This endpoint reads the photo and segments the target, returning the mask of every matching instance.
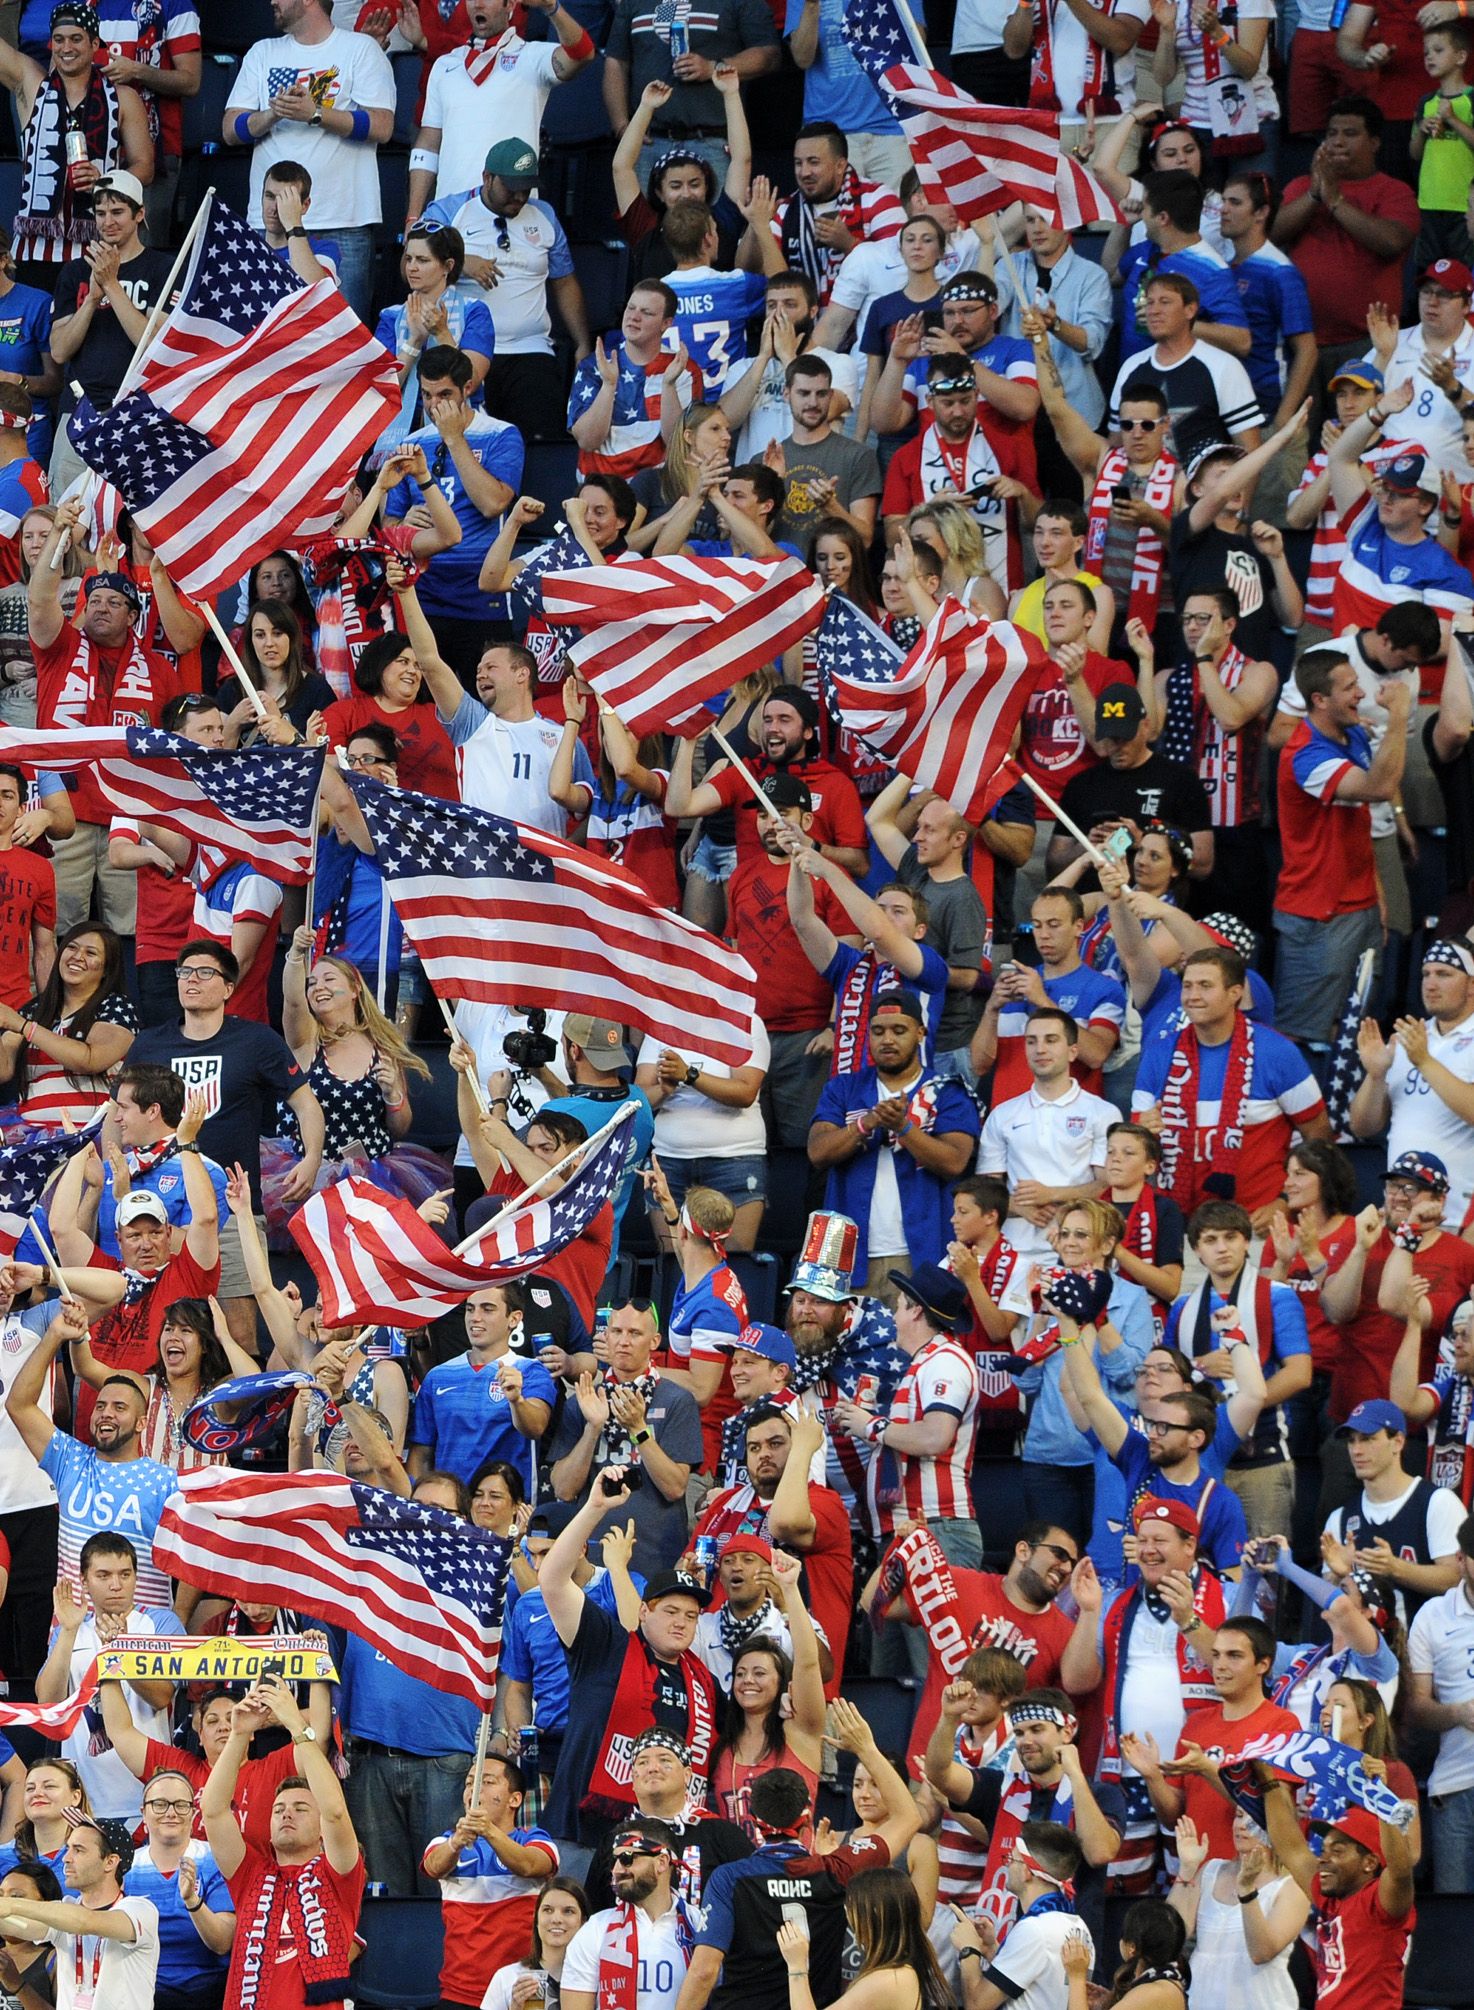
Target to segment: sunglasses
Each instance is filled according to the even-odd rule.
[[[1038,1544],[1036,1548],[1045,1550],[1061,1563],[1072,1569],[1078,1566],[1080,1560],[1077,1555],[1051,1542],[1045,1541]]]
[[[1123,432],[1136,431],[1150,432],[1158,429],[1165,422],[1159,418],[1151,420],[1137,419],[1122,419],[1119,426]]]
[[[656,1852],[648,1851],[622,1851],[614,1854],[612,1858],[613,1864],[618,1867],[629,1867],[646,1858],[653,1856]]]

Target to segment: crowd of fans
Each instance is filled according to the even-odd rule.
[[[1474,1890],[1474,37],[1463,0],[1274,6],[1213,0],[960,2],[932,31],[932,60],[985,103],[1050,108],[1125,220],[1075,237],[1021,205],[967,226],[921,182],[896,118],[845,44],[840,0],[570,11],[560,0],[279,0],[227,91],[219,146],[250,151],[250,223],[305,284],[336,284],[396,359],[402,408],[355,476],[332,536],[267,555],[220,605],[227,655],[69,435],[79,398],[108,407],[168,290],[183,227],[181,108],[202,86],[202,24],[189,0],[25,0],[0,62],[20,133],[22,190],[0,282],[0,722],[60,728],[154,722],[205,748],[329,744],[312,905],[262,866],[115,813],[93,779],[0,765],[0,1119],[15,1146],[84,1131],[0,1282],[0,1665],[10,1702],[63,1706],[116,1638],[323,1636],[333,1679],[102,1680],[64,1737],[16,1723],[0,1747],[0,2003],[26,2010],[287,2010],[352,2001],[364,1891],[442,1904],[441,2010],[822,2010],[844,1991],[860,2010],[1285,2009],[1400,2005],[1419,1891]],[[578,681],[524,571],[558,518],[584,557],[796,558],[902,651],[949,602],[1037,637],[1049,654],[1016,743],[1020,781],[975,825],[847,732],[812,638],[736,682],[693,736],[637,738]],[[595,1016],[456,1002],[450,1049],[343,770],[572,839],[741,951],[757,978],[751,1054],[725,1066]],[[334,1470],[513,1544],[494,1717],[403,1670],[370,1634],[170,1578],[153,1543],[181,1472]],[[628,1101],[631,1155],[612,1201],[545,1266],[423,1331],[326,1325],[287,1225],[309,1195],[354,1172],[403,1197],[452,1241],[577,1152]],[[597,326],[547,178],[547,100],[597,62],[629,286],[617,328]],[[221,1408],[207,1448],[183,1419],[226,1381],[286,1367],[312,1374],[274,1437]],[[1305,1732],[1359,1755],[1356,1790],[1310,1807],[1263,1755]],[[386,213],[380,169],[409,51],[424,56],[404,215]],[[551,509],[524,478],[562,443],[572,491]],[[891,1750],[852,1697],[915,1703]],[[774,151],[772,106],[800,71],[802,119]]]

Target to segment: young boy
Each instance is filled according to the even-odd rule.
[[[1169,1308],[1182,1286],[1184,1222],[1176,1202],[1152,1184],[1163,1157],[1159,1138],[1140,1125],[1124,1120],[1108,1129],[1105,1169],[1109,1185],[1107,1197],[1125,1219],[1125,1232],[1115,1251],[1115,1262],[1122,1275],[1145,1289],[1150,1297],[1157,1336],[1161,1338]]]
[[[1424,66],[1437,89],[1422,102],[1412,128],[1410,152],[1419,165],[1417,196],[1422,219],[1413,269],[1418,272],[1441,257],[1463,258],[1466,245],[1465,208],[1474,174],[1474,102],[1466,76],[1474,41],[1474,25],[1464,19],[1455,19],[1424,29]]]
[[[1006,1714],[1008,1704],[1023,1695],[1027,1681],[1023,1665],[1014,1655],[1001,1648],[987,1647],[976,1649],[965,1661],[958,1681],[944,1689],[938,1721],[924,1753],[925,1779],[943,1796],[944,1812],[937,1840],[940,1863],[939,1904],[955,1903],[970,1911],[980,1896],[988,1853],[989,1833],[985,1824],[946,1805],[946,1784],[949,1767],[959,1763],[973,1772],[1004,1769],[1012,1755],[1013,1745]]]

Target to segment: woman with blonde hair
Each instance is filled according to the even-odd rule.
[[[669,442],[662,466],[637,472],[630,485],[637,502],[648,512],[629,540],[632,550],[652,550],[669,511],[684,498],[706,491],[714,480],[723,478],[730,470],[732,430],[725,416],[716,404],[694,403],[684,411]],[[726,532],[708,502],[704,504],[688,535],[702,539],[720,539]]]
[[[911,510],[904,526],[913,544],[924,543],[943,561],[942,589],[984,618],[997,621],[1006,617],[1007,603],[1003,590],[992,576],[981,530],[973,510],[962,500],[936,498]]]

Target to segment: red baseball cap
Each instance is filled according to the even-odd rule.
[[[720,1551],[723,1557],[734,1554],[749,1554],[754,1555],[769,1563],[773,1561],[773,1550],[771,1544],[760,1537],[749,1533],[739,1532],[727,1540]]]
[[[1200,1535],[1200,1523],[1192,1507],[1184,1501],[1153,1496],[1148,1496],[1140,1501],[1135,1510],[1134,1521],[1138,1532],[1149,1523],[1167,1523],[1196,1538]]]
[[[1474,275],[1467,264],[1450,258],[1441,258],[1430,263],[1420,272],[1418,283],[1431,282],[1452,294],[1474,295]]]
[[[1385,1855],[1380,1838],[1380,1825],[1376,1816],[1369,1810],[1359,1806],[1351,1806],[1333,1821],[1313,1823],[1314,1827],[1325,1830],[1334,1829],[1376,1858],[1379,1863],[1385,1864]]]

